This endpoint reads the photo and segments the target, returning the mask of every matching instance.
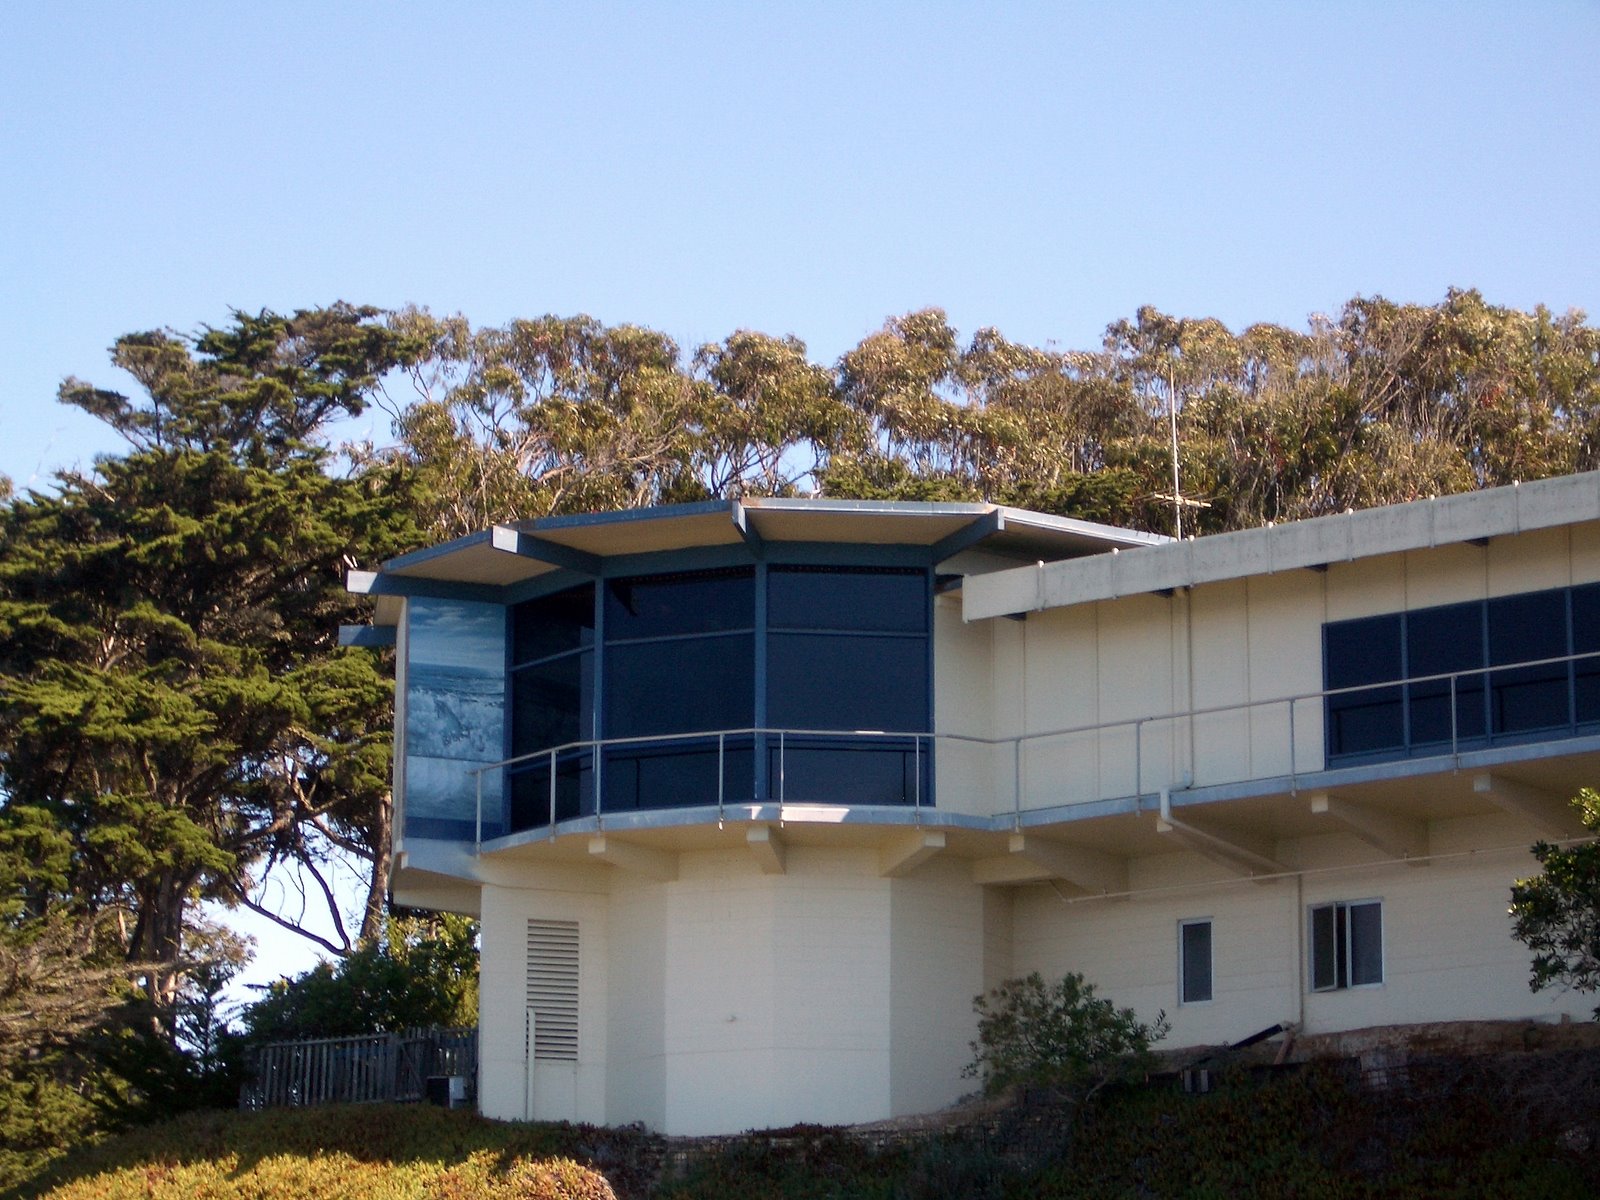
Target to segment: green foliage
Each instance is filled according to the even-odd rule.
[[[280,1110],[264,1114],[206,1112],[138,1130],[77,1153],[19,1190],[18,1195],[68,1200],[209,1196],[219,1200],[347,1196],[391,1200],[609,1200],[614,1194],[601,1170],[629,1183],[645,1172],[634,1164],[660,1154],[654,1139],[571,1126],[513,1126],[428,1106],[365,1106]]]
[[[1553,986],[1570,987],[1583,993],[1600,989],[1600,841],[1591,840],[1559,847],[1541,840],[1532,849],[1542,868],[1541,875],[1516,882],[1512,890],[1513,935],[1532,949],[1530,988],[1536,991]],[[1585,788],[1571,801],[1589,835],[1600,838],[1600,792]],[[1600,1021],[1600,1006],[1594,1016]]]
[[[1163,1037],[1171,1026],[1162,1012],[1150,1023],[1141,1022],[1131,1008],[1117,1009],[1110,1001],[1095,995],[1095,987],[1075,972],[1050,985],[1037,972],[1005,982],[988,994],[974,998],[974,1009],[978,1016],[978,1039],[971,1044],[975,1057],[964,1073],[982,1077],[986,1091],[994,1094],[1016,1085],[1051,1087],[1080,1103],[1109,1084],[1141,1076],[1151,1065],[1149,1046]]]
[[[251,1042],[403,1031],[420,1027],[473,1025],[477,1019],[478,954],[476,921],[448,914],[431,917],[387,917],[382,934],[334,963],[324,962],[295,978],[274,983],[264,997],[245,1009],[240,1018]]]

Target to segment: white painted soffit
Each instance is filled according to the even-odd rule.
[[[969,621],[1305,568],[1600,520],[1600,471],[1580,474],[1348,513],[968,577],[962,590],[964,619]]]

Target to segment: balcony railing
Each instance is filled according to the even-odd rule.
[[[1280,778],[1292,792],[1302,777],[1333,767],[1395,761],[1429,754],[1459,761],[1464,751],[1600,734],[1600,651],[1232,703],[1060,727],[1008,736],[869,730],[802,730],[755,727],[680,734],[571,742],[473,769],[477,779],[477,843],[483,840],[486,796],[501,804],[497,781],[536,779],[540,790],[536,817],[523,782],[520,829],[557,826],[563,820],[673,807],[714,807],[720,821],[732,805],[830,803],[909,808],[919,814],[932,804],[936,780],[940,808],[1002,819],[1008,814],[993,801],[1008,794],[1015,825],[1025,812],[1091,801],[1130,800],[1166,791]],[[606,785],[606,774],[673,755],[696,756],[699,781],[672,803],[617,805],[618,787]],[[1330,729],[1343,697],[1397,707],[1398,737],[1374,748],[1328,753]],[[1544,671],[1532,684],[1565,689],[1564,720],[1533,726],[1501,727],[1496,697],[1501,689],[1530,686],[1529,674]],[[1408,714],[1412,704],[1448,703],[1448,737],[1412,739]],[[796,786],[796,776],[816,781],[821,757],[833,761],[825,775],[850,778],[852,785],[823,796]],[[1463,721],[1463,697],[1485,705],[1482,727]],[[877,775],[843,770],[876,758]]]

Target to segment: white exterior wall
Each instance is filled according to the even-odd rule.
[[[1167,596],[1143,594],[1032,613],[1024,622],[994,620],[977,623],[995,630],[993,735],[1005,738],[1094,725],[1090,731],[1030,739],[1023,744],[1023,808],[1036,809],[1173,788],[1199,787],[1322,769],[1322,626],[1327,622],[1600,580],[1600,526],[1588,524],[1495,538],[1483,547],[1460,544],[1332,564],[1326,571],[1294,570],[1205,584]],[[1007,746],[997,751],[992,814],[1011,808],[1011,753]],[[1137,739],[1131,722],[1146,717]]]
[[[985,944],[988,927],[983,892],[972,883],[969,871],[961,861],[937,860],[908,876],[891,881],[892,938],[890,951],[891,1023],[891,1110],[894,1115],[921,1113],[941,1108],[975,1085],[961,1086],[961,1071],[971,1058],[970,1045],[976,1029],[971,999],[985,989]]]
[[[562,1119],[600,1123],[606,1121],[606,1085],[607,897],[593,869],[541,870],[538,890],[485,884],[481,911],[479,1108],[486,1115],[502,1119]],[[525,1051],[527,922],[531,919],[577,921],[579,932],[579,979],[578,1062],[534,1061],[531,1066]]]
[[[1133,1007],[1145,1021],[1164,1011],[1173,1024],[1167,1046],[1231,1043],[1278,1022],[1298,1022],[1308,1034],[1342,1031],[1377,1025],[1480,1019],[1588,1017],[1593,998],[1561,991],[1530,992],[1528,949],[1512,937],[1507,909],[1512,881],[1535,871],[1526,829],[1508,818],[1487,817],[1435,823],[1434,850],[1439,857],[1428,866],[1370,865],[1374,852],[1351,838],[1336,835],[1302,840],[1305,876],[1260,883],[1237,879],[1188,854],[1170,854],[1134,860],[1130,872],[1136,893],[1130,900],[1065,902],[1047,885],[1019,889],[1016,898],[1016,974],[1037,970],[1049,978],[1080,971],[1117,1005]],[[1306,989],[1307,910],[1318,903],[1371,899],[1382,900],[1384,983],[1315,994]],[[1213,1001],[1182,1005],[1178,995],[1178,923],[1196,917],[1212,920]]]
[[[790,846],[784,875],[764,875],[745,851],[682,853],[676,881],[654,883],[605,866],[538,870],[544,889],[485,886],[480,1014],[483,1041],[480,1104],[487,1116],[521,1120],[527,1113],[523,1049],[526,922],[532,917],[580,922],[579,1062],[534,1064],[532,1115],[537,1118],[644,1124],[674,1134],[714,1133],[808,1122],[853,1123],[940,1107],[971,1088],[961,1077],[972,1034],[971,998],[986,986],[987,942],[995,911],[959,861],[933,862],[905,879],[882,878],[875,850]]]

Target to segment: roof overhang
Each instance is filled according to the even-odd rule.
[[[392,559],[375,572],[351,572],[350,590],[387,599],[440,585],[492,590],[514,586],[559,570],[601,576],[611,560],[697,548],[747,546],[756,558],[783,542],[927,547],[936,566],[974,549],[1012,562],[1050,562],[1115,550],[1157,546],[1171,540],[1163,536],[985,503],[936,503],[773,498],[721,501],[512,522]],[[955,562],[956,574],[976,568]]]

